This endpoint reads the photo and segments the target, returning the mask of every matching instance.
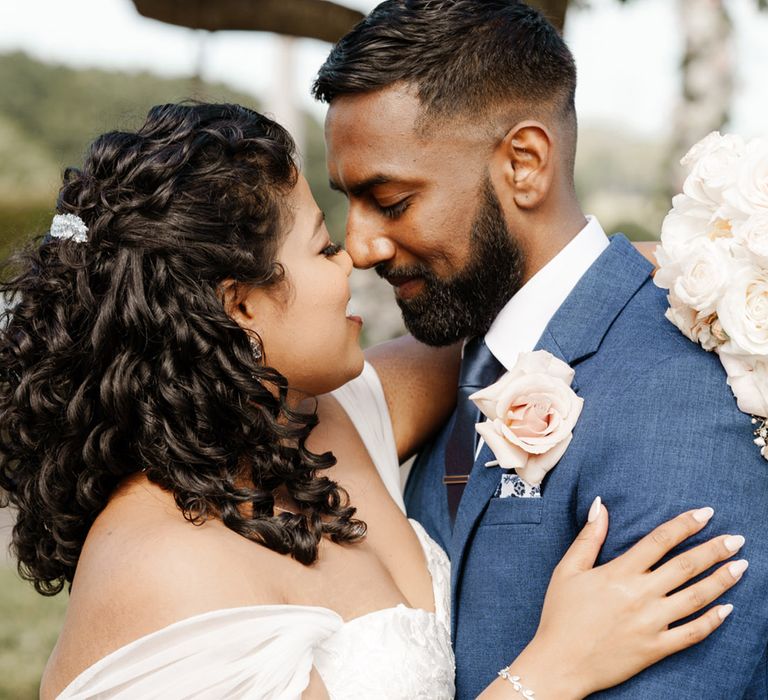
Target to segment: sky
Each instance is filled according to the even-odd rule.
[[[224,82],[274,104],[286,78],[274,68],[281,55],[280,42],[273,35],[253,32],[220,32],[209,34],[168,25],[141,17],[130,0],[31,0],[16,3],[7,0],[0,7],[0,53],[20,49],[42,60],[74,66],[151,72],[169,76],[191,75],[200,61],[204,78]],[[581,123],[616,123],[643,136],[662,136],[667,134],[679,88],[679,62],[682,48],[674,0],[635,0],[623,5],[614,0],[588,0],[587,7],[570,10],[565,35],[576,58],[579,74],[577,105]],[[768,133],[768,81],[768,12],[758,13],[754,0],[725,0],[732,14],[736,39],[735,65],[738,83],[729,130],[748,136]],[[297,40],[293,73],[295,98],[322,117],[323,108],[313,102],[308,92],[315,73],[331,46],[315,40]],[[367,12],[376,4],[368,0],[346,0],[349,5]]]

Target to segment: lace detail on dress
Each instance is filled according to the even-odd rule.
[[[450,640],[450,573],[448,557],[418,522],[410,520],[421,544],[433,584],[435,613],[404,606],[378,611],[350,621],[316,648],[314,663],[325,683],[332,700],[452,700],[454,696],[454,657]],[[404,511],[399,485],[400,476],[395,443],[383,390],[373,367],[366,363],[363,374],[333,394],[353,421],[381,477],[393,498]]]
[[[422,546],[425,556],[428,569],[432,577],[434,599],[435,603],[435,612],[438,619],[450,631],[450,562],[445,552],[427,533],[421,524],[414,519],[409,520]]]
[[[446,629],[434,614],[400,605],[396,608],[372,614],[348,623],[316,650],[314,663],[324,682],[331,700],[452,700],[454,696],[454,669],[452,651]]]
[[[395,608],[385,609],[351,620],[316,648],[314,664],[323,679],[332,700],[452,700],[455,692],[454,681],[455,668],[449,628],[449,562],[445,553],[427,534],[419,523],[411,521],[421,543],[433,582],[436,613],[400,605]]]
[[[88,668],[63,691],[58,700],[217,700],[221,698],[248,700],[300,700],[313,664],[317,668],[333,700],[453,700],[455,665],[449,633],[449,563],[446,555],[417,522],[411,521],[420,541],[432,577],[436,613],[404,606],[379,610],[346,622],[335,612],[319,607],[288,605],[256,606],[214,611],[183,620],[130,643]]]

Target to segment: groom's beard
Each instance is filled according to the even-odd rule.
[[[424,285],[422,291],[412,299],[404,300],[397,298],[406,328],[418,340],[432,346],[445,346],[463,338],[484,335],[505,304],[521,288],[524,271],[524,255],[508,231],[499,202],[489,180],[485,181],[482,194],[483,198],[473,223],[470,235],[470,258],[465,268],[452,278],[442,279],[423,263],[403,268],[388,267],[382,264],[376,266],[377,273],[384,278],[409,277],[422,278]]]

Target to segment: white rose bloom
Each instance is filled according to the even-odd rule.
[[[692,338],[701,345],[704,350],[709,351],[714,351],[721,347],[728,339],[723,330],[719,320],[715,314],[706,315],[702,314],[698,314],[694,325],[692,329]]]
[[[759,359],[733,355],[720,351],[719,356],[728,376],[728,382],[737,400],[738,407],[742,412],[762,417],[768,417],[768,363]]]
[[[734,271],[729,285],[724,295],[717,305],[717,315],[724,331],[730,339],[724,351],[734,354],[746,354],[759,356],[768,360],[768,270],[753,265],[740,267]]]
[[[723,197],[727,205],[734,210],[738,211],[745,218],[757,213],[768,211],[768,139],[756,138],[749,142],[745,153],[739,164],[738,172],[735,182],[724,191]]]
[[[665,317],[683,333],[688,338],[694,342],[699,342],[694,335],[692,330],[695,323],[697,314],[688,306],[684,304],[672,293],[668,294],[669,307],[665,313]]]
[[[726,245],[704,239],[691,250],[687,256],[671,267],[660,267],[654,279],[658,287],[671,289],[678,301],[705,315],[712,314],[732,277],[732,260]]]
[[[721,205],[723,191],[735,183],[738,171],[738,167],[744,145],[741,137],[729,136],[720,136],[710,139],[711,134],[700,145],[699,149],[694,148],[681,162],[692,166],[691,171],[684,183],[683,192],[692,199],[705,205],[717,208]]]
[[[674,293],[669,293],[668,300],[670,305],[664,316],[674,325],[690,340],[701,345],[707,351],[716,350],[728,340],[715,313],[711,314],[698,313],[677,298]]]
[[[738,244],[752,256],[756,264],[762,267],[768,267],[768,210],[755,214],[744,221],[736,223],[734,230]]]
[[[717,131],[713,131],[689,149],[685,156],[680,161],[681,165],[687,168],[692,165],[697,161],[715,151],[723,148],[725,144],[740,155],[743,152],[745,145],[743,138],[737,135],[722,135]]]
[[[656,252],[657,261],[660,268],[671,268],[680,264],[691,255],[693,249],[706,239],[714,212],[711,208],[705,207],[681,193],[673,199],[673,207],[663,221],[659,247]]]

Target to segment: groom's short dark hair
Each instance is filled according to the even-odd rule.
[[[371,92],[399,83],[415,86],[427,122],[463,117],[478,121],[494,112],[513,109],[516,104],[543,109],[575,128],[574,96],[576,85],[576,70],[572,54],[556,29],[540,12],[517,0],[385,0],[337,43],[321,68],[313,87],[313,95],[319,100],[329,103],[341,95]]]

